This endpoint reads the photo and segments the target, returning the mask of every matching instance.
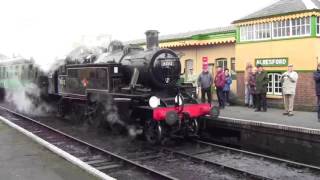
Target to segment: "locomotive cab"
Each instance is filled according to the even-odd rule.
[[[86,99],[88,94],[94,92],[115,92],[120,88],[122,75],[120,71],[122,67],[118,64],[110,63],[108,64],[89,64],[67,65],[64,67],[65,74],[60,74],[58,77],[58,93],[63,96],[73,98]]]

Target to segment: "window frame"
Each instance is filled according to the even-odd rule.
[[[280,96],[282,96],[282,83],[281,84],[280,78],[282,74],[282,72],[268,72],[268,76],[269,80],[267,88],[267,95]],[[271,91],[272,89],[271,93],[269,90],[270,88],[269,84],[271,83]],[[276,89],[277,89],[281,90],[281,92],[276,92]],[[276,76],[278,76],[278,80],[276,82]],[[275,84],[278,83],[278,86],[276,87]],[[271,82],[269,77],[271,75]]]
[[[292,38],[299,37],[306,37],[311,36],[312,32],[312,21],[311,16],[306,16],[308,17],[303,17],[291,19],[286,19],[278,21],[255,24],[252,24],[240,26],[240,42],[261,41],[265,40],[280,39]],[[317,35],[318,36],[320,36],[320,17],[317,17],[316,23],[317,29],[316,27]],[[270,34],[269,37],[267,37],[268,33]],[[282,36],[282,34],[283,33],[286,35]],[[286,30],[289,30],[289,34],[288,36],[288,31]],[[262,32],[262,37],[260,37],[260,36]],[[263,36],[266,34],[266,37]],[[251,35],[250,39],[249,35]]]
[[[225,70],[223,69],[228,68],[228,59],[226,58],[219,58],[217,59],[216,60],[216,67],[219,67],[219,62],[224,62],[222,63],[223,65],[222,69]]]
[[[186,59],[185,62],[185,70],[186,72],[185,73],[188,77],[190,74],[190,70],[192,70],[190,69],[194,70],[194,60],[192,59]],[[189,62],[191,64],[191,68],[189,66]],[[193,70],[193,74],[190,75],[195,75],[194,74],[194,72]]]
[[[279,39],[288,38],[292,37],[292,28],[291,28],[292,26],[291,19],[284,19],[286,20],[276,21],[272,22],[272,39]],[[274,28],[276,22],[278,25],[280,21],[281,23],[280,22],[281,26],[283,21],[284,23],[284,28],[283,26],[279,27],[276,27],[277,29],[277,35],[279,32],[279,28],[280,30],[284,29],[285,31],[285,35],[286,33],[286,29],[289,27],[289,35],[281,36],[275,36],[274,32],[275,28],[275,26]],[[289,22],[289,26],[288,27],[286,23],[288,21]]]
[[[304,37],[311,36],[311,28],[312,24],[311,22],[311,18],[309,15],[308,17],[304,17],[292,19],[290,20],[291,22],[291,36],[289,37]],[[300,28],[303,26],[302,23],[302,19],[305,19],[304,28],[305,26],[305,33],[307,29],[307,25],[309,26],[309,33],[301,34],[302,30],[303,29],[300,29],[300,33],[300,34],[293,35],[293,21],[296,21],[295,25],[296,24],[294,27],[296,28],[296,31],[297,33],[298,31],[297,27],[298,28],[299,26]],[[310,24],[306,24],[307,21],[305,20],[309,19],[309,23]],[[301,20],[299,22],[299,23],[298,25],[298,21],[295,20],[299,20],[297,19]]]

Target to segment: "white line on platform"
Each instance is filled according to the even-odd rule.
[[[73,164],[83,169],[94,176],[104,180],[115,180],[115,178],[111,177],[104,173],[100,171],[85,163],[79,159],[72,155],[66,152],[51,144],[39,137],[21,127],[13,123],[7,119],[1,116],[0,115],[0,120],[1,120],[8,125],[13,128],[24,134],[33,140],[57,154]]]
[[[299,129],[312,132],[318,132],[315,134],[320,134],[320,129],[316,129],[298,126],[294,126],[281,124],[275,123],[263,122],[255,120],[241,119],[237,118],[227,117],[219,116],[219,118],[236,121],[246,122],[247,123],[259,123],[265,125],[273,126],[282,127],[286,128]]]

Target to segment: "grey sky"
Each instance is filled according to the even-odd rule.
[[[31,56],[48,59],[54,56],[60,56],[70,50],[72,42],[79,40],[81,35],[95,35],[103,33],[112,35],[112,39],[129,40],[144,38],[144,32],[148,29],[155,29],[159,30],[161,34],[168,34],[229,25],[234,20],[253,12],[270,4],[277,0],[225,0],[221,1],[205,0],[128,0],[116,0],[112,1],[104,0],[54,0],[50,1],[42,0],[2,0],[0,3],[0,21],[1,25],[0,36],[0,53],[10,55],[13,53],[19,53],[25,56]]]

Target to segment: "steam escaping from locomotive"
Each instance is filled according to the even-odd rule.
[[[6,93],[5,100],[12,105],[20,112],[33,115],[45,115],[52,111],[52,107],[42,100],[40,96],[41,96],[41,90],[37,85],[32,83],[28,84],[25,85],[20,82],[22,81],[17,81],[17,83],[21,83],[19,85],[20,88],[18,90],[6,91]]]

